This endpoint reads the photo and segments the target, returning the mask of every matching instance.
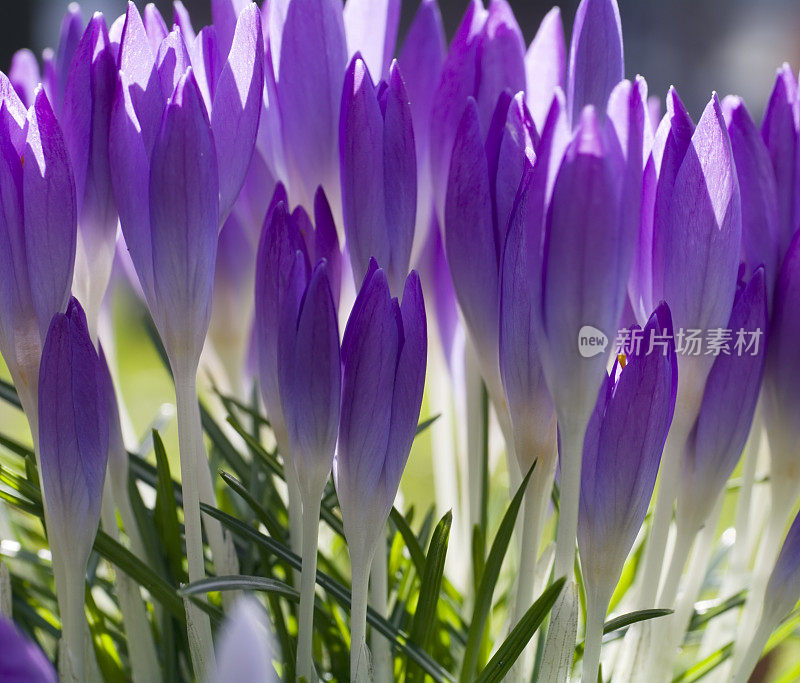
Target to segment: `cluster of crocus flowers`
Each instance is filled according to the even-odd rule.
[[[102,332],[115,257],[149,312],[172,373],[177,409],[186,565],[189,582],[201,585],[209,568],[225,578],[238,575],[241,554],[217,518],[200,514],[217,503],[198,401],[198,377],[221,366],[232,395],[261,399],[285,478],[290,547],[302,560],[295,654],[297,675],[315,681],[315,606],[321,506],[332,478],[350,561],[350,678],[355,681],[392,679],[392,654],[379,633],[367,649],[367,608],[388,618],[386,527],[416,435],[426,386],[460,417],[442,442],[459,448],[431,455],[445,466],[461,531],[484,542],[489,474],[489,404],[498,422],[512,491],[526,480],[508,626],[525,625],[541,576],[566,580],[538,645],[540,679],[563,682],[571,675],[584,589],[583,681],[597,681],[605,617],[638,537],[636,580],[623,605],[632,611],[664,606],[675,613],[631,627],[604,671],[617,679],[669,675],[701,591],[726,485],[749,446],[767,432],[770,512],[736,539],[739,555],[756,558],[729,670],[736,680],[746,680],[769,636],[800,595],[800,522],[784,529],[800,495],[798,407],[800,403],[800,219],[796,188],[800,95],[790,67],[780,69],[760,130],[740,98],[712,95],[696,125],[673,87],[665,94],[663,118],[641,75],[626,80],[621,20],[616,0],[581,0],[567,47],[558,9],[547,14],[529,48],[506,0],[471,0],[448,46],[436,0],[423,0],[402,44],[398,44],[400,0],[270,0],[261,6],[240,0],[214,0],[211,25],[197,31],[180,1],[171,28],[152,4],[140,11],[133,2],[113,23],[70,7],[57,46],[40,67],[30,52],[18,52],[7,77],[0,72],[0,349],[31,427],[61,620],[60,676],[70,682],[93,677],[84,606],[85,575],[99,523],[118,539],[118,512],[134,554],[145,555],[129,496],[123,406],[105,352],[115,340]],[[207,604],[184,600],[192,670],[210,680],[273,679],[274,644],[259,605],[225,596],[229,622],[215,642]],[[120,604],[135,680],[152,680],[156,657],[143,598],[120,577]],[[0,672],[24,670],[39,681],[55,675],[11,626],[0,620],[0,636],[21,645],[0,658]],[[745,458],[737,518],[749,517],[758,453]],[[558,501],[554,544],[542,553],[551,499]],[[477,540],[470,556],[477,585],[486,559]],[[693,351],[691,332],[712,336],[716,345]],[[531,658],[521,658],[512,675],[529,679]],[[637,343],[613,354],[617,338]]]

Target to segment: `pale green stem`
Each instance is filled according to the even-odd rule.
[[[366,622],[369,579],[371,558],[366,562],[352,561],[351,612],[350,677],[351,683],[365,683],[370,680],[369,669],[369,654],[366,643]]]
[[[303,509],[303,545],[300,602],[297,659],[297,675],[305,678],[310,683],[316,681],[317,677],[313,659],[313,625],[319,525],[320,501],[319,496],[309,496],[306,500]]]
[[[291,550],[296,554],[301,555],[303,548],[302,536],[303,532],[303,511],[301,491],[296,472],[291,462],[290,457],[289,439],[284,426],[280,425],[273,425],[274,432],[279,452],[283,460],[285,481],[287,488],[288,512],[290,531],[289,538]],[[295,583],[300,582],[300,574],[296,569],[293,573]]]
[[[56,573],[56,593],[61,619],[61,627],[63,646],[62,656],[65,653],[69,660],[64,670],[74,677],[74,681],[82,683],[86,678],[86,671],[84,655],[84,638],[87,626],[84,608],[85,580],[84,575],[78,571],[70,571],[60,565]],[[58,564],[62,565],[59,559]]]
[[[182,377],[176,371],[175,382],[182,486],[186,549],[190,583],[205,579],[205,572],[200,508],[199,481],[198,472],[202,466],[207,469],[197,402],[195,379],[193,375]],[[209,616],[198,607],[186,600],[187,617],[192,621],[188,637],[197,644],[192,650],[192,657],[195,674],[199,677],[209,670],[205,657],[213,657],[213,644]]]
[[[370,605],[380,616],[387,617],[388,609],[388,578],[386,544],[383,532],[380,536],[370,573]],[[371,632],[370,642],[373,656],[374,677],[377,682],[394,680],[390,642],[374,628]]]
[[[584,642],[582,683],[596,683],[598,676],[602,643],[603,631],[608,604],[608,600],[594,600],[592,604],[587,605],[587,622]]]
[[[767,619],[762,617],[754,633],[747,646],[740,655],[738,649],[734,649],[733,672],[731,679],[731,683],[747,683],[760,658],[762,652],[775,625],[771,619]],[[737,647],[741,644],[737,643]]]

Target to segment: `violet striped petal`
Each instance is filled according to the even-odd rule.
[[[25,158],[22,175],[23,181],[25,240],[28,269],[33,304],[42,339],[46,334],[54,313],[65,311],[71,289],[77,238],[77,215],[75,183],[63,134],[43,88],[37,91],[34,106],[30,109]]]
[[[143,13],[143,23],[149,43],[150,43],[152,52],[155,56],[158,53],[160,44],[167,38],[169,31],[166,23],[157,7],[152,3],[148,3],[145,7]]]
[[[234,41],[234,36],[240,14],[249,6],[248,0],[212,0],[211,5],[211,13],[214,26],[218,35],[221,54],[224,56],[228,54]]]
[[[343,12],[343,18],[349,54],[351,56],[357,52],[361,54],[370,71],[378,78],[384,78],[387,74],[394,52],[400,16],[401,0],[346,0]]]
[[[563,24],[559,7],[553,7],[542,20],[536,34],[527,51],[525,58],[527,104],[537,128],[541,130],[544,125],[556,87],[565,88],[566,52]]]
[[[593,105],[601,112],[605,110],[609,95],[618,82],[624,78],[624,59],[621,23],[617,0],[581,0],[574,21],[571,41],[567,79],[567,105],[573,126],[577,125],[583,109],[586,105]]]
[[[11,682],[20,683],[57,683],[58,679],[54,668],[41,649],[21,633],[10,620],[0,616],[0,642],[4,643],[0,659],[0,679]]]
[[[29,49],[24,48],[14,53],[9,70],[8,76],[16,91],[25,106],[28,107],[32,105],[34,101],[35,90],[41,80],[41,75],[39,69],[38,63],[35,56]]]
[[[61,114],[68,75],[74,53],[81,39],[84,29],[84,23],[80,6],[76,3],[70,3],[62,20],[57,51],[46,50],[44,54],[43,85],[54,110],[57,114]]]
[[[156,322],[171,362],[194,364],[198,361],[209,323],[218,231],[218,176],[214,143],[209,122],[193,72],[190,68],[181,79],[165,111],[161,129],[153,150],[150,178],[150,216],[155,296],[159,303],[160,317]]]
[[[88,333],[85,315],[76,300],[72,299],[65,313],[56,313],[49,327],[43,348],[39,377],[39,437],[42,489],[48,509],[48,538],[64,563],[74,571],[83,573],[97,532],[108,455],[109,419],[99,359]]]

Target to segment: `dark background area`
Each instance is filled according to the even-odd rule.
[[[800,63],[800,2],[796,0],[619,0],[625,45],[626,73],[630,77],[639,73],[647,77],[651,94],[663,97],[670,84],[675,85],[691,113],[697,118],[714,89],[722,95],[732,93],[743,95],[754,116],[760,116],[771,88],[775,69],[786,60],[796,69]],[[7,70],[13,52],[22,47],[29,47],[39,54],[43,48],[57,41],[59,24],[68,0],[0,0],[0,69]],[[531,41],[541,19],[552,5],[552,0],[510,0],[527,43]],[[467,4],[466,0],[439,0],[448,34],[452,35]],[[98,8],[105,13],[110,22],[125,10],[125,0],[91,0],[82,4],[85,17]],[[192,15],[195,29],[209,22],[211,0],[183,0]],[[566,0],[559,3],[568,37],[578,0]],[[418,5],[418,0],[404,0],[401,38]],[[155,3],[169,22],[172,16],[171,1],[160,0]]]

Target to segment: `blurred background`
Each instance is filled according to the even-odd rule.
[[[639,74],[646,76],[652,94],[662,97],[670,85],[675,85],[688,109],[696,120],[714,89],[721,95],[737,94],[743,97],[754,117],[760,117],[772,86],[775,69],[786,60],[796,69],[800,64],[800,4],[797,0],[619,0],[624,35],[626,70],[629,77]],[[38,54],[57,40],[59,24],[68,0],[0,0],[0,69],[7,70],[12,54],[21,47],[29,47]],[[553,4],[552,0],[510,0],[527,43],[531,41],[541,19]],[[439,0],[448,34],[452,35],[467,4],[466,0]],[[124,12],[125,0],[88,0],[82,4],[86,18],[93,10],[101,10],[111,19]],[[183,0],[192,15],[195,28],[210,23],[210,0]],[[578,0],[564,0],[559,3],[568,37]],[[401,38],[419,4],[419,0],[404,0]],[[158,0],[156,4],[168,20],[172,16],[170,0]]]

